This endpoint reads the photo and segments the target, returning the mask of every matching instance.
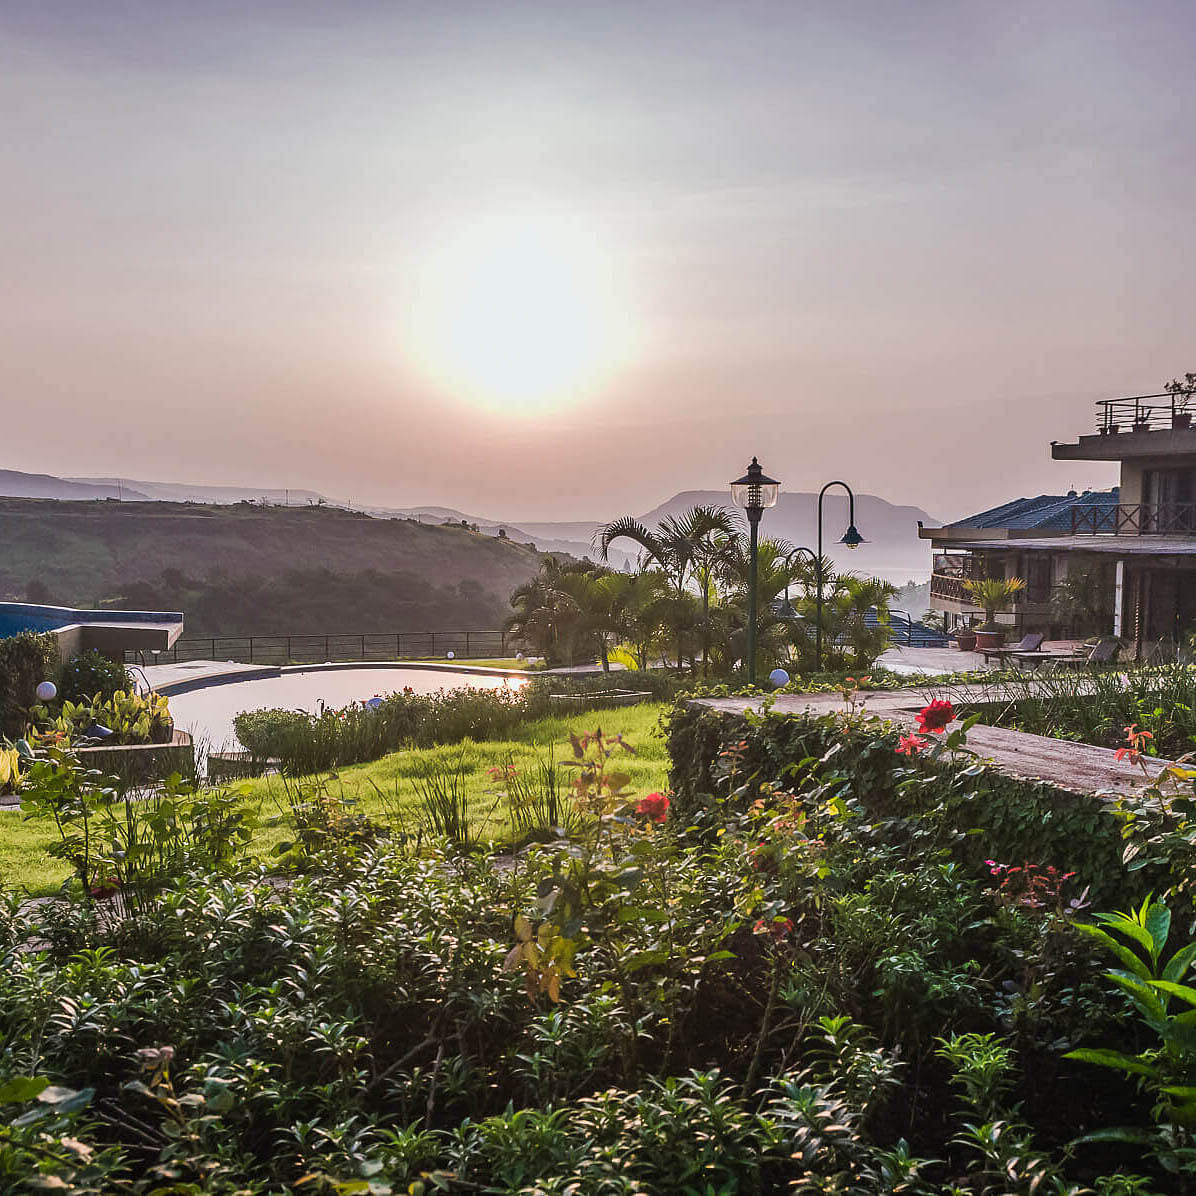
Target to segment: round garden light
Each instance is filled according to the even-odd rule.
[[[769,675],[769,680],[774,688],[779,688],[789,683],[791,678],[788,672],[782,668],[775,668]]]
[[[55,684],[51,681],[45,680],[38,684],[35,691],[37,699],[41,702],[47,702],[51,701],[56,697],[58,692]]]

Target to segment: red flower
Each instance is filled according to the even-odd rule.
[[[920,732],[927,733],[941,734],[949,723],[953,721],[956,716],[952,703],[947,700],[936,700],[932,701],[918,713],[917,718]]]
[[[916,735],[911,734],[900,737],[895,753],[913,757],[928,746],[928,742]]]
[[[664,823],[671,803],[667,795],[654,791],[636,803],[635,812],[640,816],[657,823]]]
[[[760,919],[755,924],[753,930],[758,935],[767,934],[778,941],[793,933],[794,927],[793,921],[785,916],[767,921]]]

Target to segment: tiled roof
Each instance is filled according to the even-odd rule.
[[[953,528],[1006,529],[1023,531],[1042,530],[1070,531],[1073,525],[1071,512],[1075,508],[1112,508],[1118,504],[1119,489],[1115,487],[1107,491],[1070,492],[1066,496],[1043,495],[1033,498],[1021,498],[946,525]]]

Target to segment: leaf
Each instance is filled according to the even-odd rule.
[[[1170,934],[1171,918],[1171,912],[1165,904],[1157,903],[1149,907],[1144,920],[1146,929],[1153,939],[1154,945],[1152,952],[1152,956],[1156,964]]]
[[[1136,975],[1145,981],[1151,978],[1150,970],[1142,960],[1128,947],[1118,941],[1101,929],[1088,923],[1076,923],[1076,929],[1097,940],[1124,963]]]
[[[521,942],[527,942],[531,941],[533,934],[532,926],[528,918],[522,914],[515,917],[514,926],[514,931],[517,939]]]
[[[1138,942],[1147,952],[1153,952],[1153,938],[1141,924],[1121,913],[1098,915],[1098,920],[1117,932]]]
[[[1064,1057],[1111,1068],[1134,1074],[1152,1076],[1156,1074],[1155,1067],[1134,1056],[1130,1056],[1114,1050],[1094,1048],[1081,1048],[1066,1053]]]
[[[9,1103],[24,1102],[35,1098],[49,1087],[49,1080],[44,1077],[31,1077],[17,1076],[10,1079],[0,1086],[0,1103]]]
[[[1179,982],[1190,966],[1192,961],[1196,956],[1196,943],[1192,943],[1173,954],[1164,968],[1162,975],[1163,980]]]
[[[1166,993],[1177,997],[1196,1007],[1196,988],[1163,980],[1151,980],[1149,985]]]
[[[659,965],[667,962],[669,958],[668,950],[658,949],[642,951],[632,955],[624,962],[624,970],[628,973],[633,973],[646,967]]]

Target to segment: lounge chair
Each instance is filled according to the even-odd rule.
[[[1029,653],[1036,652],[1040,649],[1045,637],[1040,633],[1030,633],[1025,635],[1020,642],[1011,647],[990,648],[986,649],[978,648],[976,649],[985,659],[987,665],[992,657],[996,657],[1000,663],[1004,663],[1004,658],[1008,656],[1016,656],[1020,653]]]
[[[1056,655],[1056,663],[1074,667],[1086,667],[1110,665],[1116,662],[1121,646],[1120,641],[1113,637],[1103,637],[1091,649]]]

